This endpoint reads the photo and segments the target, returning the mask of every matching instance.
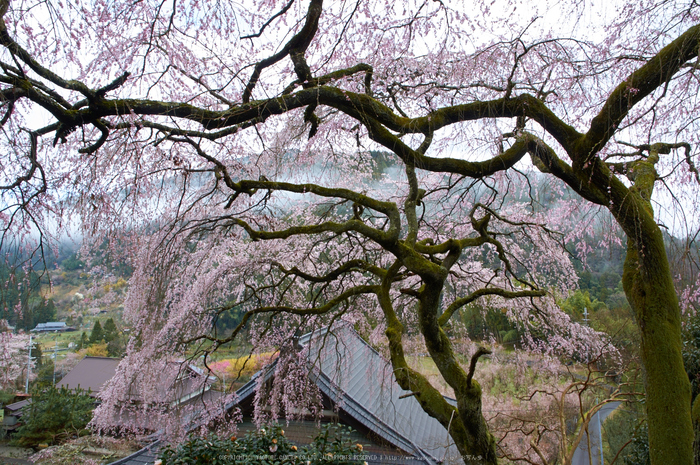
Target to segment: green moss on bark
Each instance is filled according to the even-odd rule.
[[[650,201],[656,176],[654,165],[659,157],[653,146],[649,158],[636,164],[630,176],[635,185],[628,192],[623,205],[612,211],[628,236],[626,261],[623,270],[623,288],[636,317],[642,338],[641,354],[645,369],[646,404],[649,429],[650,458],[653,464],[693,464],[693,449],[694,433],[690,414],[691,400],[690,384],[683,365],[680,309],[672,278],[661,231],[654,219]]]

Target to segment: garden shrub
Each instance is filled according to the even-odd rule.
[[[175,446],[166,446],[162,451],[160,457],[164,465],[227,465],[233,463],[243,463],[251,465],[298,465],[310,463],[322,463],[330,465],[359,465],[364,464],[363,446],[352,442],[348,437],[352,429],[334,425],[325,425],[310,445],[299,447],[287,439],[281,426],[271,425],[247,434],[241,438],[234,437],[224,438],[214,435],[207,437],[192,435],[182,444]]]
[[[85,428],[91,419],[95,403],[94,399],[89,396],[89,391],[78,389],[57,388],[50,386],[34,392],[31,403],[25,409],[22,418],[23,424],[17,431],[14,442],[18,445],[26,447],[35,447],[42,443],[49,444],[55,444],[73,436],[78,436],[89,433]]]

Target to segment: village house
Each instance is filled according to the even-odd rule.
[[[211,390],[216,378],[210,376],[205,378],[202,370],[192,365],[173,361],[173,367],[178,369],[168,370],[159,381],[157,387],[162,403],[159,408],[168,408],[174,406],[185,407],[199,400],[219,397],[222,393]],[[65,387],[71,389],[79,388],[90,391],[90,395],[97,398],[107,382],[115,376],[120,360],[115,358],[86,356],[57,384],[58,388]],[[156,431],[160,425],[149,423],[150,418],[146,415],[141,418],[143,431]],[[136,407],[140,402],[139,389],[136,385],[131,401]],[[126,419],[119,418],[115,420],[115,426],[117,426]]]
[[[297,349],[303,350],[308,361],[309,375],[321,392],[323,407],[320,423],[331,422],[349,426],[356,430],[352,439],[363,444],[368,464],[418,465],[457,464],[463,463],[455,445],[443,426],[424,411],[411,393],[400,388],[394,379],[392,365],[367,343],[348,325],[330,331],[325,328],[300,336]],[[237,426],[241,433],[256,429],[252,419],[256,386],[271,384],[279,358],[265,369],[259,372],[246,384],[237,390],[235,400],[226,406],[227,410],[240,409],[244,421]],[[309,443],[318,431],[318,421],[310,417],[285,423],[285,437],[301,445]],[[156,441],[138,452],[111,465],[141,465],[154,463],[160,443]],[[194,425],[193,430],[202,425]]]

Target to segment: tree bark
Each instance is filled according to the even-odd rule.
[[[633,239],[628,239],[627,252],[623,273],[623,285],[626,295],[635,314],[642,336],[641,356],[645,369],[645,386],[651,463],[656,464],[692,464],[693,432],[690,414],[690,385],[684,368],[681,351],[681,333],[680,310],[667,261],[661,233],[657,225],[655,233],[651,231],[644,232],[645,240],[642,247]]]
[[[647,160],[636,162],[630,177],[634,183],[619,206],[612,205],[610,209],[628,237],[626,257],[623,270],[623,288],[635,315],[642,337],[641,355],[645,371],[646,406],[648,422],[650,456],[652,464],[692,464],[694,433],[691,418],[691,389],[682,358],[681,313],[665,248],[664,239],[660,228],[654,219],[650,200],[657,174],[654,165],[658,160],[658,153],[653,147]]]
[[[449,433],[465,463],[472,464],[494,465],[498,463],[495,438],[489,431],[482,413],[481,388],[460,366],[450,340],[439,325],[437,314],[439,297],[443,287],[444,279],[423,286],[418,295],[419,328],[431,356],[441,374],[448,384],[454,389],[457,402],[456,408],[448,402],[430,383],[424,376],[409,367],[403,352],[402,336],[404,331],[403,325],[396,316],[389,294],[392,272],[390,268],[377,294],[377,298],[386,318],[387,325],[386,334],[389,341],[390,357],[397,383],[404,389],[413,392],[424,411],[441,423]]]
[[[458,415],[467,433],[463,437],[464,444],[458,446],[465,463],[497,464],[496,443],[494,436],[490,433],[482,412],[482,392],[479,383],[462,369],[453,350],[451,341],[438,322],[438,304],[444,281],[436,283],[426,283],[419,294],[419,322],[420,330],[424,338],[428,351],[445,381],[453,388],[457,402]]]

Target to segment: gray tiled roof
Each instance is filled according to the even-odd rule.
[[[414,456],[403,458],[399,463],[423,464],[454,463],[464,464],[456,448],[443,425],[427,414],[413,396],[400,399],[402,395],[410,393],[399,387],[395,380],[391,364],[370,346],[350,327],[344,326],[330,332],[326,328],[302,336],[299,340],[300,346],[307,348],[312,375],[322,392],[347,413],[371,431],[390,443]],[[237,391],[237,402],[242,402],[254,394],[259,376],[273,377],[275,363],[266,370],[258,373],[246,384]],[[155,456],[150,449],[140,451],[111,465],[140,465],[153,462]],[[150,462],[142,461],[145,456],[151,457]],[[231,409],[237,403],[230,403],[226,408]],[[380,460],[372,463],[385,463]],[[454,405],[454,400],[447,398]]]
[[[413,396],[399,398],[411,392],[400,388],[396,382],[391,364],[372,348],[349,325],[330,331],[324,329],[302,336],[299,341],[302,346],[308,347],[309,359],[314,366],[313,372],[317,374],[316,383],[324,394],[331,398],[335,403],[370,430],[401,449],[429,463],[439,463],[446,459],[453,463],[460,460],[458,451],[444,427],[436,420],[428,415]]]
[[[6,405],[4,408],[9,410],[13,412],[21,410],[23,408],[31,403],[33,401],[30,399],[26,399],[10,404]]]
[[[150,444],[149,444],[137,452],[112,463],[109,465],[153,465],[157,457],[160,446],[160,441],[156,441]]]
[[[391,364],[369,345],[349,326],[343,326],[330,332],[325,328],[300,337],[299,344],[307,349],[312,375],[321,391],[343,410],[371,431],[390,443],[422,460],[422,463],[463,463],[458,451],[444,427],[436,420],[428,415],[413,396],[400,399],[402,395],[411,393],[400,388],[396,382]],[[237,391],[238,403],[254,395],[259,376],[272,377],[276,368],[274,363],[264,372],[259,372],[246,384]],[[446,398],[451,404],[456,405],[456,401]],[[231,408],[236,404],[226,406]]]
[[[58,383],[57,387],[66,387],[72,389],[79,387],[86,390],[90,389],[95,397],[101,391],[107,381],[115,376],[121,359],[105,357],[96,357],[86,356]],[[187,363],[182,370],[169,370],[159,378],[158,390],[161,397],[166,401],[171,402],[188,396],[204,387],[208,388],[215,381],[214,377],[203,378],[203,371]],[[137,386],[131,395],[132,399],[139,399],[140,394]],[[190,377],[181,375],[190,371],[198,376]],[[173,367],[180,368],[181,362],[172,362]]]
[[[31,330],[32,332],[53,331],[58,331],[67,329],[67,326],[65,322],[48,322],[46,323],[41,323],[37,324],[35,328]]]

